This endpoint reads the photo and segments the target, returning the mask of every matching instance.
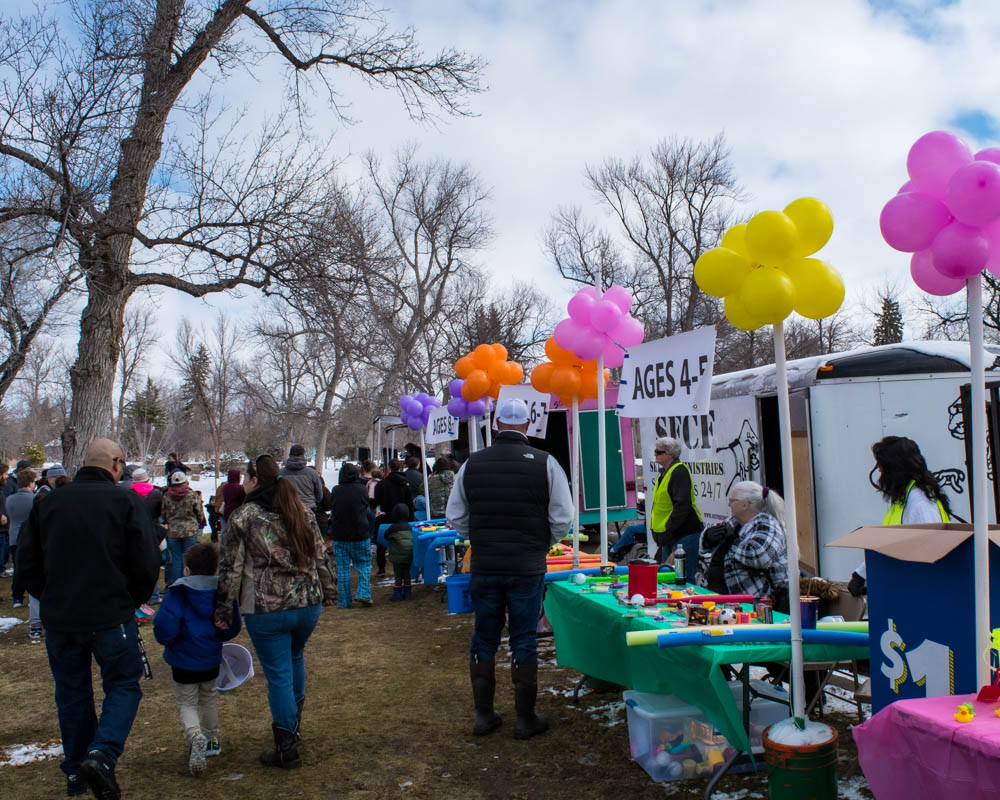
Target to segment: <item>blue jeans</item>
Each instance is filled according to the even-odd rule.
[[[637,536],[645,535],[646,527],[644,523],[639,523],[627,526],[616,543],[611,547],[610,552],[615,553],[626,551],[634,545]]]
[[[531,665],[537,663],[536,637],[544,586],[544,575],[528,576],[509,576],[483,575],[474,573],[470,575],[469,589],[475,617],[470,653],[471,661],[482,663],[494,663],[505,621],[508,627],[509,645],[515,665]]]
[[[297,703],[305,697],[305,674],[304,647],[319,620],[322,605],[315,605],[301,608],[258,614],[249,614],[244,617],[244,622],[268,683],[268,700],[274,724],[288,731],[295,730],[297,722]]]
[[[142,694],[139,683],[143,670],[137,639],[137,628],[134,618],[127,623],[107,629],[85,633],[75,633],[47,630],[46,645],[50,667],[55,683],[55,695],[64,753],[61,769],[68,775],[78,775],[80,764],[90,750],[100,750],[115,764],[121,755],[136,714]],[[101,672],[104,697],[99,720],[95,712],[93,687],[91,678],[92,657],[98,662]]]
[[[183,554],[195,546],[198,541],[198,536],[188,536],[190,537],[179,538],[167,537],[167,542],[170,559],[167,565],[164,583],[166,589],[175,581],[181,578],[183,574]]]

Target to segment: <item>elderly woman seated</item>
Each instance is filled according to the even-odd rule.
[[[710,527],[702,534],[696,583],[717,592],[728,594],[750,594],[758,598],[771,598],[776,610],[787,613],[789,608],[787,572],[788,568],[784,527],[784,504],[781,496],[755,482],[745,481],[733,485],[729,499],[731,517],[723,523]]]

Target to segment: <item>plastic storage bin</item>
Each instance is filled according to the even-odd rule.
[[[645,693],[629,690],[623,693],[626,704],[631,756],[656,782],[712,776],[733,753],[733,748],[696,707],[687,704],[676,696]],[[750,741],[754,754],[763,754],[762,735],[764,728],[789,716],[788,705],[776,700],[751,696]],[[737,705],[742,714],[742,683],[736,681],[729,683]],[[788,697],[783,691],[767,683],[766,694]],[[765,694],[765,686],[753,680],[752,685]]]
[[[469,613],[473,611],[469,588],[470,574],[458,574],[445,577],[446,588],[449,614],[463,613]]]

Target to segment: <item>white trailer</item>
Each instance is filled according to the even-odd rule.
[[[871,444],[887,435],[908,436],[918,443],[931,471],[940,479],[956,517],[968,521],[971,517],[962,387],[969,384],[969,344],[960,342],[908,342],[792,361],[788,364],[800,558],[803,568],[832,580],[846,580],[862,558],[862,551],[824,546],[861,525],[881,523],[887,505],[875,487]],[[711,410],[707,417],[661,418],[641,422],[644,464],[652,466],[651,439],[656,435],[674,435],[687,445],[681,457],[691,465],[699,505],[709,523],[728,517],[728,488],[738,480],[755,480],[781,492],[783,484],[774,365],[714,377]],[[987,381],[1000,380],[1000,348],[986,347]],[[997,519],[992,466],[988,471],[991,522]]]

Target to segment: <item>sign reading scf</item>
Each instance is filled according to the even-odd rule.
[[[545,439],[550,401],[549,395],[536,391],[529,383],[519,385],[501,385],[497,402],[498,407],[505,399],[520,399],[527,405],[529,417],[529,427],[527,431],[527,436]],[[493,428],[497,428],[496,414],[494,414]]]
[[[702,415],[709,413],[716,332],[714,326],[707,326],[696,330],[640,344],[627,350],[622,370],[622,389],[619,393],[618,414],[628,417],[646,417]]]
[[[459,435],[458,430],[458,419],[451,414],[445,406],[431,410],[428,420],[425,440],[427,444],[436,444],[447,441],[457,440]]]

